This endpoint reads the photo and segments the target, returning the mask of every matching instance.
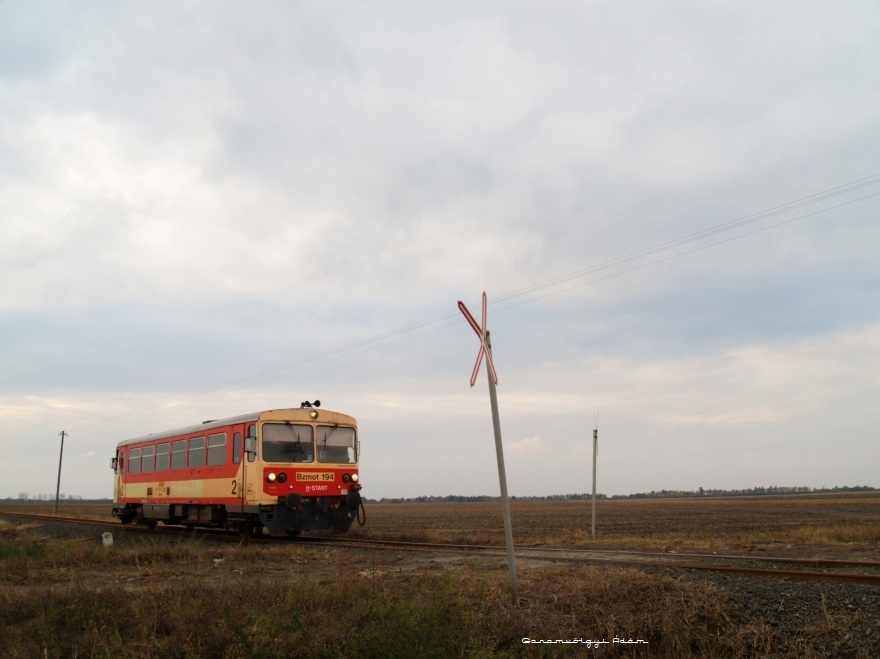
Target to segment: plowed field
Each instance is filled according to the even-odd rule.
[[[880,539],[880,492],[837,495],[814,495],[658,500],[601,500],[597,502],[597,539],[591,540],[591,505],[590,501],[511,502],[511,513],[515,545],[594,546],[656,548],[673,546],[714,548],[723,547],[759,547],[780,545],[877,546]],[[354,534],[377,538],[405,538],[497,544],[503,542],[503,523],[500,502],[480,503],[372,504],[367,506],[368,524]]]

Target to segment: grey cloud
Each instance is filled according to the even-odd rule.
[[[162,8],[96,4],[0,3],[0,95],[7,109],[0,119],[0,302],[4,368],[2,418],[15,423],[0,439],[10,444],[31,424],[51,438],[60,424],[88,425],[115,413],[154,412],[90,437],[94,454],[125,436],[213,417],[304,399],[310,389],[362,418],[377,495],[440,493],[477,489],[472,479],[456,479],[439,430],[424,433],[425,446],[411,443],[420,416],[466,440],[486,430],[482,394],[466,388],[476,341],[466,324],[448,327],[458,298],[473,305],[485,288],[493,302],[489,319],[507,396],[515,399],[505,418],[511,443],[539,438],[550,456],[575,449],[568,439],[584,424],[580,404],[608,406],[623,447],[649,457],[624,476],[625,457],[611,453],[619,491],[684,487],[703,466],[720,481],[696,485],[749,487],[765,475],[749,473],[747,454],[763,454],[758,442],[731,453],[739,428],[731,419],[719,356],[753,348],[791,368],[809,352],[787,353],[786,346],[840,341],[877,323],[876,198],[628,273],[651,258],[575,278],[523,295],[495,304],[501,296],[875,173],[879,11],[870,3],[705,6],[644,2],[635,7],[589,3],[416,5],[396,1],[353,7],[207,2]],[[854,454],[864,452],[871,411],[860,396],[847,403],[830,384],[827,415],[847,415]],[[839,385],[840,361],[874,363],[877,347],[868,341],[815,363],[816,377]],[[805,425],[765,417],[750,428],[781,455]],[[766,406],[805,413],[814,402],[786,396],[797,380],[782,380]],[[800,468],[783,476],[815,483],[823,449],[814,441]],[[556,482],[547,466],[520,480],[517,493],[539,492]],[[165,402],[237,381],[242,386],[173,406]],[[744,474],[728,485],[718,465],[732,455]],[[668,443],[661,476],[651,468],[656,442]],[[837,479],[863,478],[856,465],[840,463]],[[386,348],[362,352],[356,346],[387,334]],[[428,481],[399,476],[435,464]],[[554,405],[550,423],[529,401]],[[658,409],[677,399],[685,402],[665,418]],[[310,368],[284,367],[326,353]],[[706,446],[697,457],[682,458],[692,445]],[[564,486],[579,486],[573,470]]]

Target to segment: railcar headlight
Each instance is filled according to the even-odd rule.
[[[276,479],[276,474],[273,472],[269,472],[267,475],[267,480],[270,482],[274,482]]]
[[[278,482],[283,483],[287,480],[287,474],[283,472],[278,475]]]
[[[356,473],[351,475],[351,478],[353,482],[357,483],[359,479],[357,474]]]
[[[352,477],[351,476],[350,474],[346,473],[342,475],[342,479],[345,484],[346,483],[350,482]]]

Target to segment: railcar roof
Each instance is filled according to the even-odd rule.
[[[125,440],[117,444],[118,447],[148,441],[162,439],[182,435],[195,433],[229,425],[251,421],[255,421],[262,412],[256,412],[212,421],[176,429],[137,437]]]
[[[149,441],[159,440],[178,436],[199,433],[221,427],[258,420],[261,416],[269,412],[299,411],[303,408],[284,408],[286,409],[265,410],[202,423],[167,431],[137,437],[118,442],[117,447]],[[332,412],[329,410],[318,410],[325,413]]]

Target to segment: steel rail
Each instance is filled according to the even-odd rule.
[[[760,556],[745,556],[725,554],[714,554],[666,552],[646,552],[630,550],[525,546],[515,546],[516,551],[521,552],[572,553],[630,555],[638,557],[659,557],[671,562],[678,558],[704,558],[712,560],[753,561],[759,562],[809,565],[816,567],[864,567],[880,569],[880,561],[828,559],[820,558],[795,558]],[[328,541],[341,543],[380,544],[405,548],[411,546],[462,549],[504,550],[501,545],[480,545],[437,543],[431,543],[361,539],[357,538],[324,538]]]

